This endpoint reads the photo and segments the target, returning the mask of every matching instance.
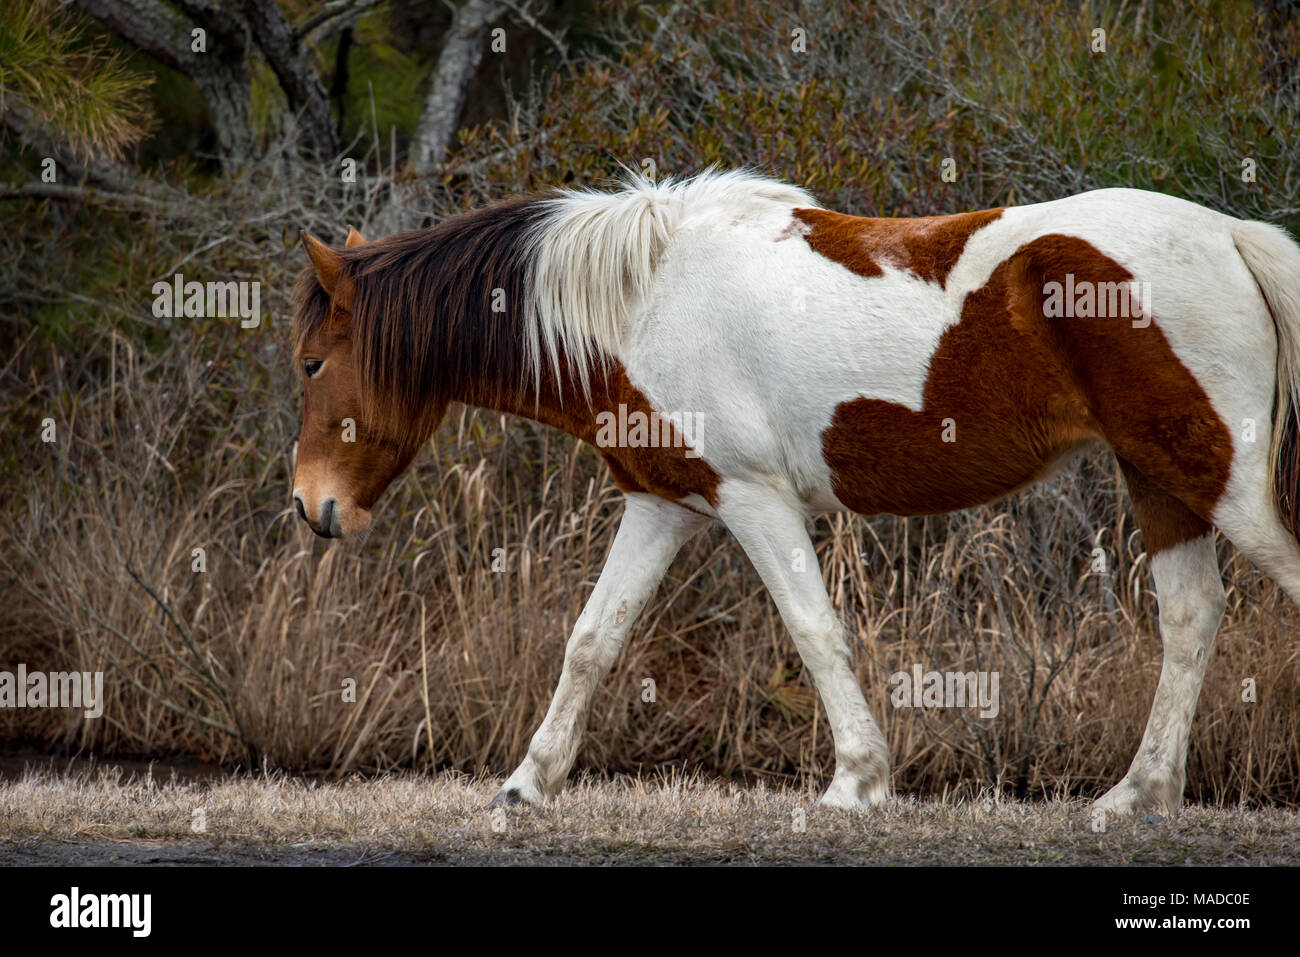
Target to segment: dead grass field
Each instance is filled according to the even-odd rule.
[[[396,774],[326,783],[277,775],[266,777],[214,775],[189,782],[163,770],[139,775],[114,768],[69,773],[32,770],[0,783],[0,865],[47,864],[390,864],[570,864],[1141,865],[1300,865],[1300,812],[1286,809],[1245,809],[1190,806],[1168,820],[1113,821],[1102,834],[1093,832],[1083,800],[919,800],[904,796],[871,813],[851,814],[814,807],[812,791],[718,784],[690,777],[622,778],[610,781],[581,777],[549,807],[489,811],[487,804],[502,781],[458,775]]]
[[[338,777],[445,769],[504,773],[518,765],[552,698],[569,634],[598,577],[623,507],[600,455],[555,430],[482,410],[454,409],[427,449],[381,501],[370,538],[348,543],[317,541],[290,503],[303,394],[294,378],[289,291],[307,260],[295,244],[299,227],[335,240],[349,221],[369,232],[392,194],[401,130],[366,119],[348,151],[362,160],[360,180],[343,188],[334,165],[296,159],[277,132],[237,175],[212,176],[168,134],[132,159],[118,202],[6,198],[16,229],[0,231],[0,489],[0,670],[104,672],[104,716],[58,708],[15,708],[0,718],[0,748],[199,759],[219,765]],[[922,216],[1043,201],[1106,185],[1160,189],[1238,216],[1300,226],[1300,180],[1283,130],[1300,126],[1300,100],[1276,84],[1298,31],[1269,40],[1248,0],[1197,0],[1183,4],[912,0],[799,6],[813,56],[772,45],[789,27],[764,0],[688,4],[617,1],[572,38],[570,68],[538,56],[512,110],[464,129],[443,175],[402,178],[415,191],[410,211],[432,221],[507,196],[563,184],[606,188],[619,163],[651,158],[664,175],[744,164],[810,188],[829,209],[869,216]],[[1161,668],[1158,610],[1146,551],[1113,456],[1097,450],[1053,479],[998,503],[951,516],[818,518],[815,561],[845,625],[857,677],[888,742],[895,786],[908,795],[971,794],[994,783],[1015,796],[1100,793],[1123,776],[1139,744]],[[835,761],[824,709],[770,597],[737,542],[717,527],[685,547],[597,693],[576,767],[615,773],[672,765],[781,787],[831,773]],[[1186,773],[1189,800],[1218,806],[1300,804],[1300,610],[1224,540],[1218,543],[1229,603],[1193,721]],[[260,282],[264,320],[253,330],[228,320],[153,316],[150,289],[183,266],[194,277]],[[987,721],[971,709],[894,707],[889,680],[916,669],[1000,675],[1000,711]],[[364,112],[407,103],[428,65],[383,61]],[[1118,55],[1100,56],[1082,42],[1102,12]],[[33,179],[44,151],[33,149],[0,185]],[[278,99],[259,96],[258,123],[280,129]],[[1248,184],[1231,173],[1248,154],[1266,175]],[[962,175],[937,176],[936,158],[952,157]],[[392,3],[365,15],[374,22],[404,15]],[[281,4],[295,19],[321,3]],[[39,439],[45,419],[57,424],[57,442]],[[353,92],[368,87],[358,60]]]

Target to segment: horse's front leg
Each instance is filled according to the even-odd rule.
[[[494,799],[492,804],[539,803],[558,793],[576,757],[595,687],[611,668],[634,621],[658,585],[677,551],[688,539],[711,521],[707,517],[649,494],[627,494],[625,511],[600,577],[568,640],[562,672],[547,714],[530,743],[527,756]]]
[[[723,486],[719,514],[753,563],[777,606],[824,705],[834,741],[837,770],[820,804],[854,810],[883,803],[889,795],[889,756],[884,736],[873,718],[851,666],[850,651],[844,639],[844,630],[824,586],[814,547],[808,535],[802,510],[772,485],[731,482]]]

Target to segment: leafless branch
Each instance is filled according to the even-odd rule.
[[[387,0],[331,0],[293,29],[298,39],[319,42],[335,32],[337,28],[354,21],[357,16],[378,6]]]

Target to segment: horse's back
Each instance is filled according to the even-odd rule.
[[[1228,479],[1233,446],[1229,424],[1252,414],[1267,422],[1272,396],[1272,326],[1257,288],[1233,246],[1230,218],[1177,198],[1135,190],[1100,190],[1050,203],[911,221],[853,217],[818,209],[773,209],[740,222],[693,229],[673,244],[660,273],[650,319],[635,342],[628,372],[666,408],[698,410],[707,423],[705,456],[721,476],[765,473],[787,483],[813,507],[914,514],[948,511],[991,501],[1039,478],[1072,449],[1097,438],[1197,509],[1209,510]]]

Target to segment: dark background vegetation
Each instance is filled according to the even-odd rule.
[[[319,543],[287,508],[300,393],[290,362],[288,291],[304,264],[299,229],[341,242],[349,222],[377,236],[541,185],[609,186],[621,163],[669,176],[743,164],[810,188],[830,208],[871,215],[922,215],[1038,201],[1117,184],[1166,191],[1233,214],[1300,227],[1300,174],[1295,165],[1297,20],[1288,3],[1151,0],[1136,2],[686,3],[388,0],[16,0],[0,9],[0,480],[0,668],[105,670],[108,704],[102,720],[58,710],[0,712],[0,742],[50,751],[159,756],[332,773],[406,766],[506,771],[519,760],[555,686],[565,639],[601,564],[621,507],[596,454],[529,422],[458,409],[383,504],[364,544]],[[848,626],[860,676],[890,742],[898,789],[1092,792],[1122,775],[1141,735],[1161,659],[1147,559],[1110,455],[1097,454],[1049,484],[968,514],[922,519],[832,517],[816,526],[824,575]],[[677,765],[740,778],[815,779],[833,767],[826,720],[774,609],[735,543],[718,529],[682,554],[598,696],[580,765],[614,771]],[[1188,789],[1199,800],[1294,803],[1300,790],[1300,684],[1295,607],[1224,543],[1229,606],[1193,729]],[[890,708],[887,677],[918,662],[934,670],[1000,670],[1003,708],[997,719]],[[234,319],[155,318],[151,287],[178,272],[198,281],[260,281],[263,324],[247,331]],[[641,702],[642,678],[656,679],[658,702]],[[194,28],[205,29],[207,53],[189,52]],[[357,703],[341,701],[343,679],[357,680]],[[39,440],[45,418],[56,420],[57,443]],[[1245,678],[1257,681],[1258,701],[1241,701]],[[940,178],[943,158],[956,160],[956,182]],[[41,181],[43,159],[56,160],[56,182]],[[192,572],[193,549],[205,549],[207,571]],[[500,27],[507,50],[492,52],[489,31]],[[491,571],[496,548],[506,549],[506,572]]]

